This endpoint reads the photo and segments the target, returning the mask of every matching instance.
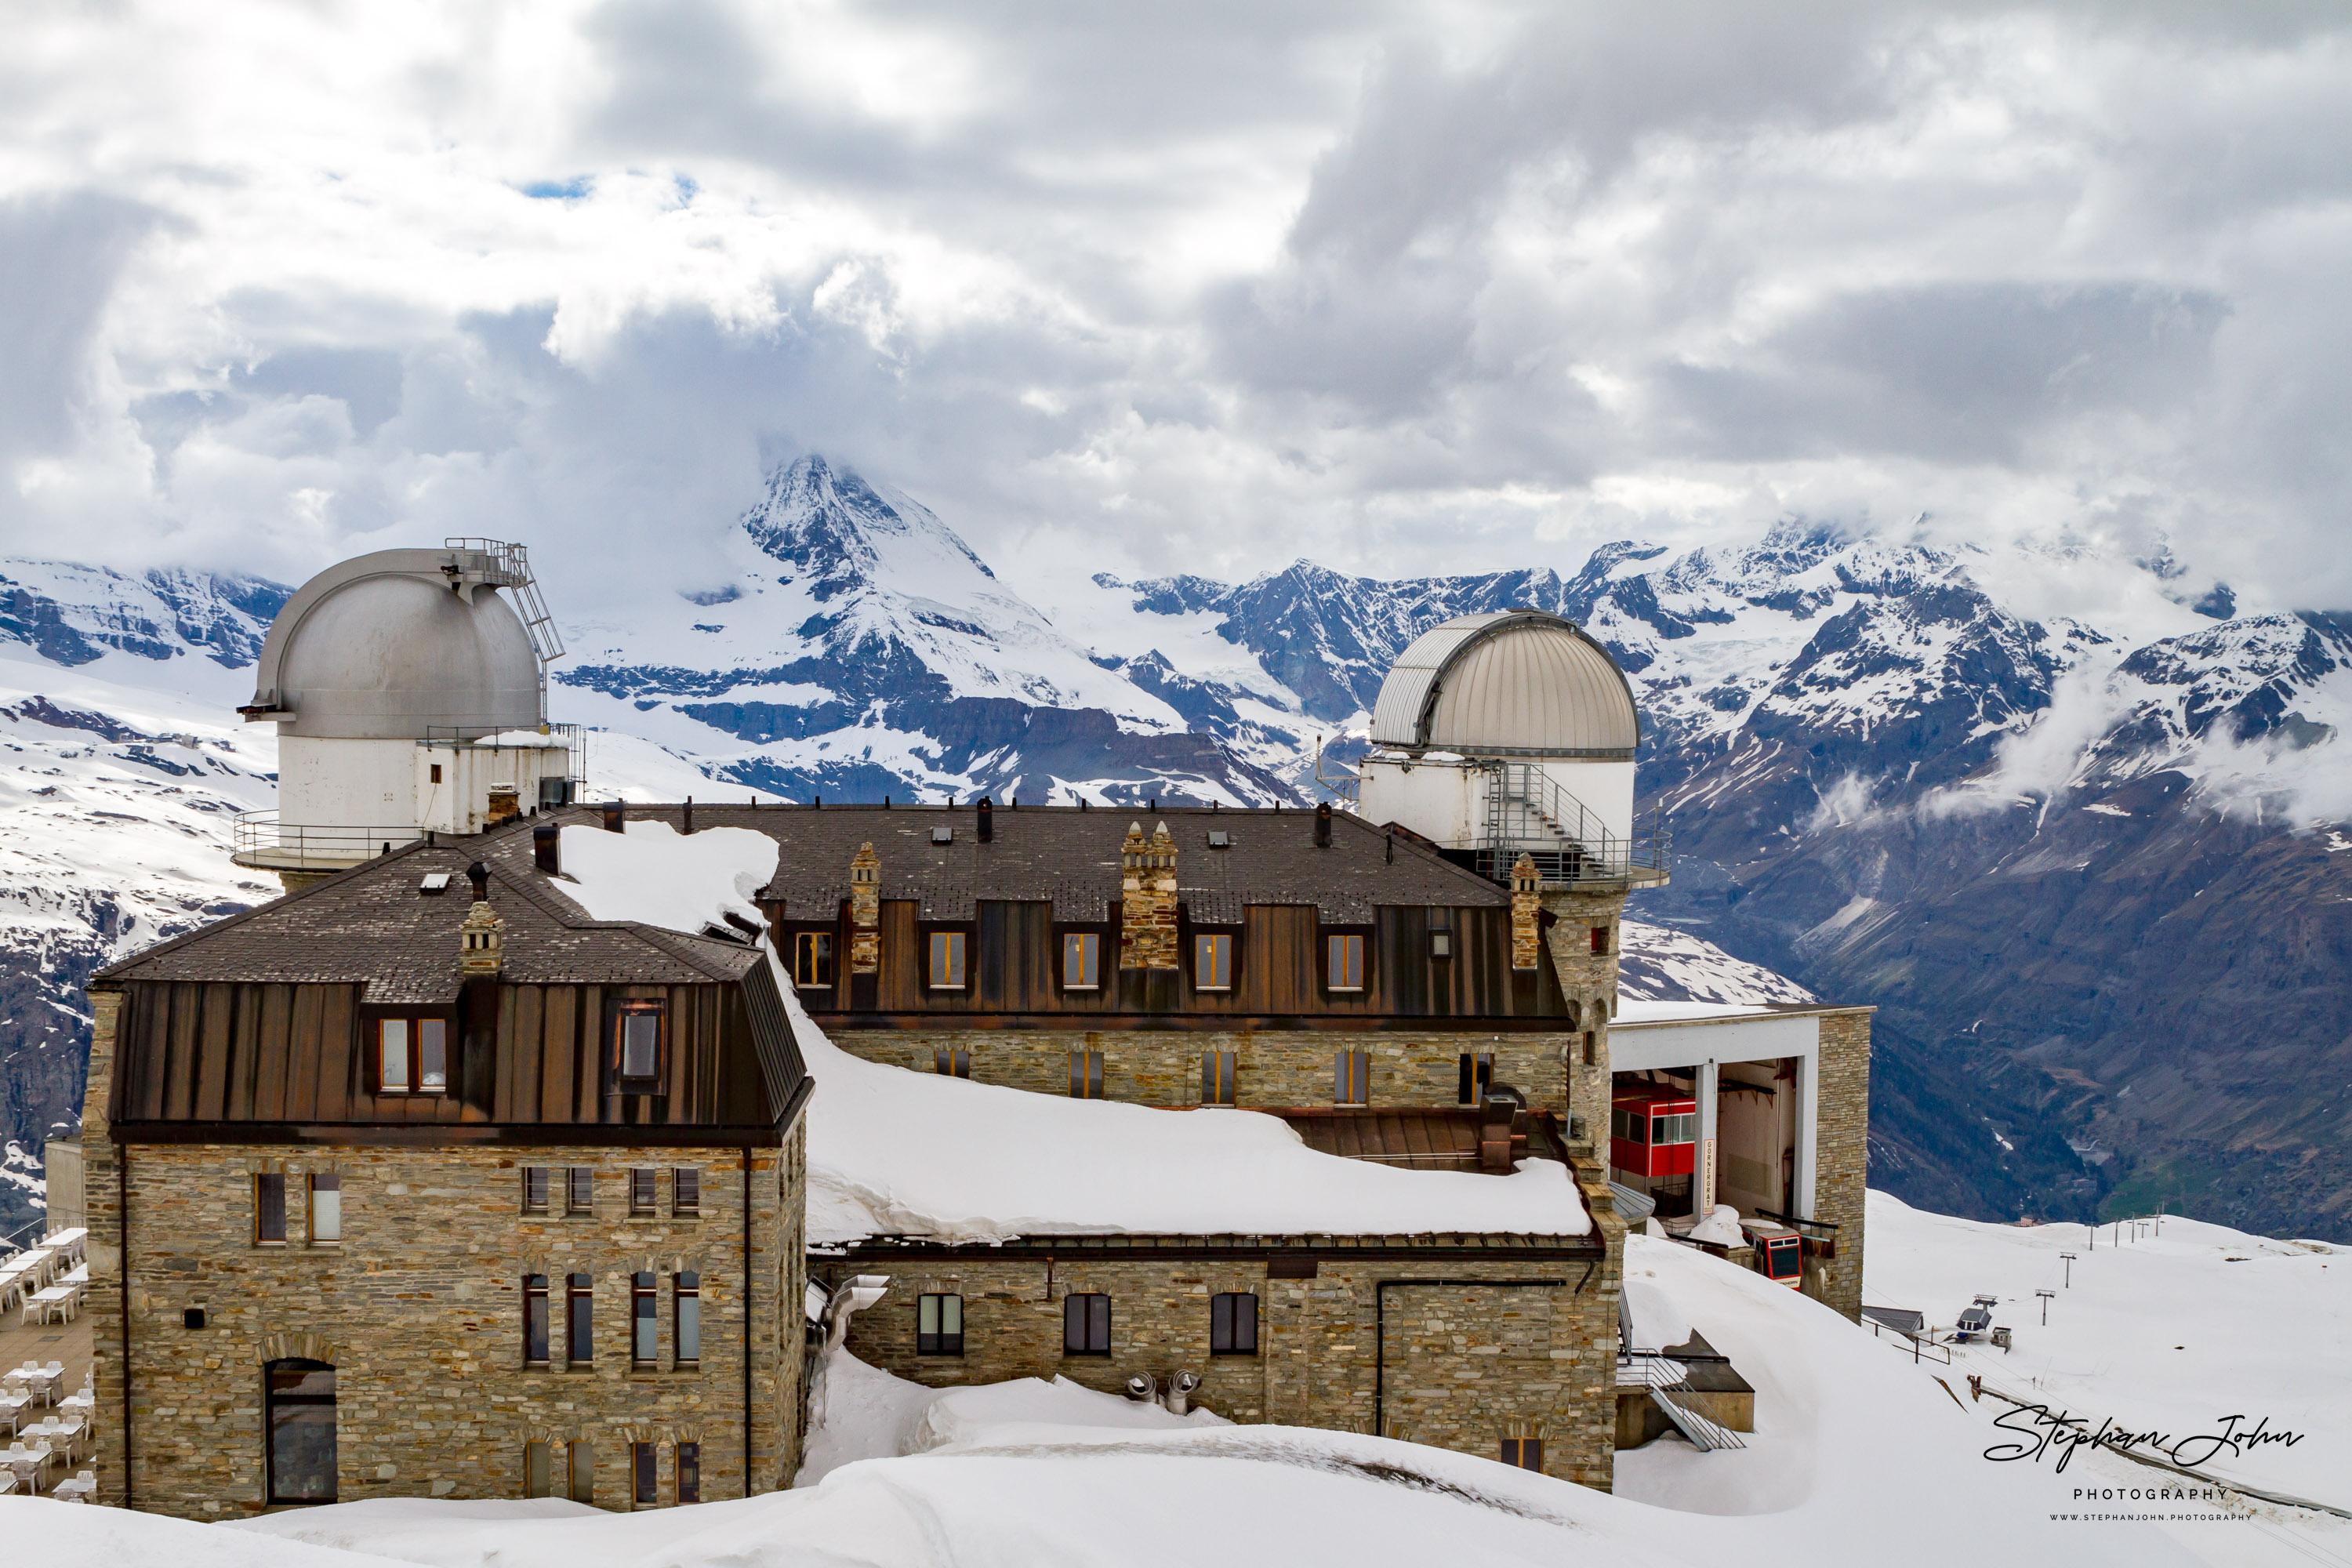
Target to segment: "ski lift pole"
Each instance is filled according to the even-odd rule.
[[[2060,1256],[2065,1267],[2065,1274],[2064,1282],[2065,1288],[2071,1289],[2071,1264],[2077,1259],[2077,1255],[2070,1252],[2062,1252]]]
[[[2041,1299],[2042,1308],[2042,1326],[2047,1326],[2047,1315],[2050,1300],[2054,1296],[2055,1292],[2044,1289],[2036,1290],[2036,1295]]]

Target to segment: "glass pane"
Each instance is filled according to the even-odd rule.
[[[593,1167],[568,1167],[568,1207],[576,1212],[585,1213],[593,1209]]]
[[[699,1360],[699,1310],[698,1295],[681,1295],[677,1303],[677,1357],[681,1362],[695,1362]]]
[[[656,1448],[653,1443],[634,1444],[635,1500],[638,1505],[649,1506],[657,1502]]]
[[[682,1503],[699,1502],[699,1445],[693,1442],[680,1442],[677,1447],[677,1484],[678,1500]]]
[[[256,1176],[256,1239],[266,1241],[284,1241],[286,1233],[285,1177],[281,1174],[263,1174]]]
[[[542,1279],[537,1295],[527,1295],[525,1301],[525,1355],[527,1361],[542,1362],[549,1360],[549,1333],[550,1321],[549,1305]]]
[[[1255,1353],[1257,1348],[1257,1328],[1256,1318],[1258,1300],[1255,1295],[1245,1293],[1234,1296],[1234,1349],[1241,1353]]]
[[[550,1495],[551,1489],[551,1468],[548,1442],[535,1441],[526,1443],[525,1464],[525,1490],[527,1498],[542,1498]]]
[[[575,1442],[569,1445],[569,1471],[570,1491],[572,1500],[586,1503],[593,1502],[593,1446],[586,1442]]]
[[[622,1015],[623,1044],[621,1076],[630,1079],[649,1079],[657,1076],[658,1015],[649,1011],[633,1011]]]
[[[1213,1298],[1212,1310],[1212,1353],[1229,1352],[1233,1347],[1233,1296],[1220,1293]]]
[[[654,1288],[654,1278],[651,1274],[643,1273],[634,1276],[632,1295],[633,1357],[641,1362],[652,1362],[657,1353],[656,1305]]]
[[[420,1089],[446,1089],[447,1080],[446,1063],[446,1020],[435,1018],[419,1020],[416,1026],[418,1083]]]
[[[1109,1350],[1110,1297],[1105,1293],[1089,1297],[1088,1316],[1088,1350],[1097,1352],[1106,1352]]]
[[[962,1331],[962,1298],[959,1295],[947,1295],[940,1298],[940,1331],[945,1334],[961,1336]]]
[[[548,1168],[526,1168],[523,1173],[524,1184],[524,1205],[527,1208],[542,1209],[548,1205],[549,1198]]]
[[[339,1176],[331,1174],[318,1174],[311,1177],[310,1233],[312,1242],[340,1241],[341,1237],[341,1220]]]
[[[584,1363],[593,1360],[593,1286],[590,1275],[572,1275],[568,1301],[568,1355],[571,1360]]]
[[[940,1332],[940,1304],[942,1297],[932,1294],[923,1294],[919,1297],[919,1335],[930,1336]]]
[[[380,1020],[380,1089],[388,1091],[405,1091],[410,1086],[408,1060],[408,1024],[406,1020],[389,1018]]]
[[[271,1493],[274,1501],[332,1501],[336,1495],[336,1429],[334,1406],[328,1404],[273,1406],[271,1413]]]
[[[683,1214],[694,1213],[698,1210],[699,1187],[698,1170],[691,1168],[679,1168],[673,1173],[674,1205],[677,1212]]]

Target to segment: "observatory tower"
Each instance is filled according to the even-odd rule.
[[[563,651],[538,594],[523,546],[486,540],[449,540],[442,549],[384,550],[343,562],[312,577],[278,612],[258,660],[255,698],[239,710],[247,721],[279,725],[279,809],[239,820],[236,863],[278,873],[289,890],[432,832],[469,835],[529,809],[570,802],[581,781],[577,730],[546,721],[545,668]]]

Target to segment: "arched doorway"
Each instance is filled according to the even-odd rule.
[[[271,1504],[327,1503],[337,1499],[336,1373],[333,1365],[316,1360],[291,1358],[269,1362],[265,1365],[268,1501]]]

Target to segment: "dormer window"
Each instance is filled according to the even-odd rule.
[[[966,933],[960,931],[935,931],[930,934],[929,945],[929,984],[933,989],[963,989],[966,983]]]
[[[1230,832],[1223,830],[1211,830],[1206,833],[1206,846],[1212,849],[1227,849],[1231,847],[1232,838]]]
[[[948,845],[952,843],[954,838],[954,829],[950,826],[940,826],[932,828],[929,840],[935,845]]]
[[[667,1050],[665,1004],[658,1000],[622,1000],[612,1004],[609,1067],[614,1092],[624,1094],[663,1094]]]
[[[834,965],[834,933],[824,931],[801,931],[793,936],[793,969],[795,986],[802,988],[830,988],[835,984]]]
[[[444,1094],[447,1091],[449,1022],[442,1016],[391,1016],[375,1019],[376,1093],[380,1095]]]

